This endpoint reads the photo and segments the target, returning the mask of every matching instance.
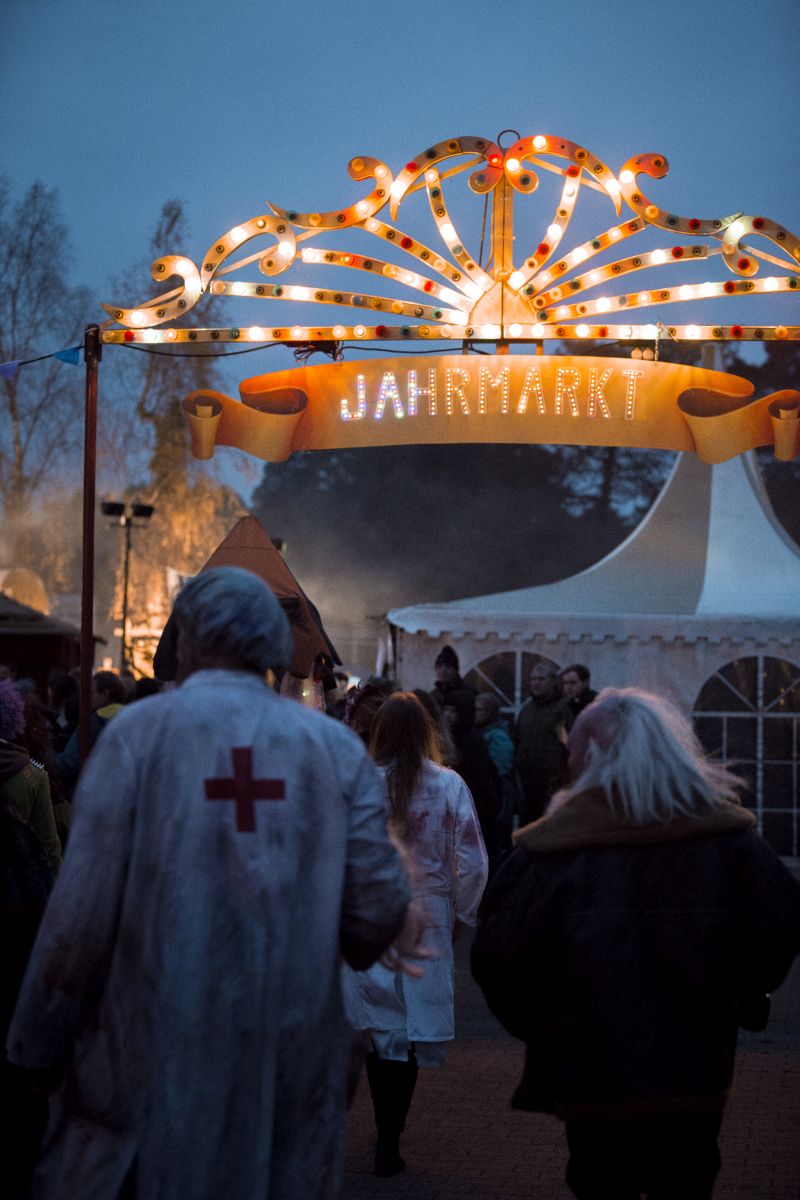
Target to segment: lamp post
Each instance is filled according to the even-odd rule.
[[[136,502],[105,501],[100,504],[104,516],[113,517],[124,531],[123,551],[122,625],[120,655],[120,671],[124,670],[128,664],[127,641],[128,590],[129,584],[129,566],[131,542],[131,528],[146,524],[153,515],[154,506]]]

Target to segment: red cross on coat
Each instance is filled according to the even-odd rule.
[[[237,830],[244,832],[255,832],[256,826],[254,801],[259,800],[277,800],[285,798],[285,784],[283,780],[269,779],[253,779],[252,747],[232,747],[233,778],[210,778],[205,780],[205,795],[208,800],[235,800],[236,806]]]

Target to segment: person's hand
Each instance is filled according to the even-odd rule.
[[[406,975],[411,978],[421,978],[424,974],[424,961],[437,957],[435,950],[422,947],[420,943],[426,927],[424,910],[417,900],[412,900],[408,908],[402,930],[390,947],[384,952],[379,961],[388,970]]]

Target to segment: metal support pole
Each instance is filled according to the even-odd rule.
[[[132,518],[130,514],[126,513],[121,520],[124,530],[123,590],[122,599],[122,620],[120,658],[120,672],[124,671],[128,665],[127,642],[128,597],[129,579],[129,563],[131,543],[131,532]]]
[[[79,754],[81,763],[85,760],[90,748],[91,686],[94,651],[94,527],[95,505],[98,369],[102,354],[99,325],[89,325],[84,331],[84,360],[86,368],[84,440],[82,574],[81,600]]]

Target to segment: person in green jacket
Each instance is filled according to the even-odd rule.
[[[61,846],[56,827],[48,776],[45,770],[31,759],[27,750],[15,740],[23,735],[25,729],[24,706],[22,698],[10,680],[0,681],[0,801],[14,811],[35,833],[44,847],[54,871],[61,866]]]

